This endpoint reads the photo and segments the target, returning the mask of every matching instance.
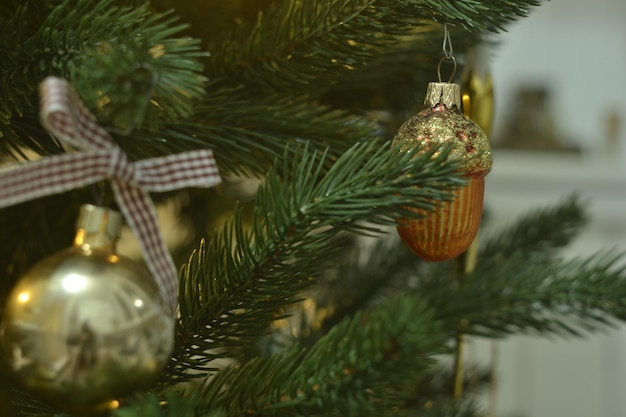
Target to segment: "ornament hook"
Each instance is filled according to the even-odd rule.
[[[448,27],[448,23],[444,23],[444,36],[442,49],[444,53],[444,57],[447,59],[454,58],[453,55],[453,50],[452,43],[449,30]]]
[[[444,23],[444,35],[442,49],[444,56],[439,62],[437,68],[438,80],[441,84],[442,80],[441,75],[441,67],[443,62],[447,60],[451,60],[453,64],[453,70],[447,82],[452,82],[456,73],[457,67],[456,59],[453,55],[453,50],[451,38],[450,33],[448,27],[448,23]]]

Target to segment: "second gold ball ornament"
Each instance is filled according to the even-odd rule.
[[[7,299],[2,326],[2,345],[5,357],[17,378],[25,388],[62,410],[81,415],[102,412],[115,406],[119,398],[154,383],[169,359],[174,344],[174,319],[162,303],[159,287],[150,274],[142,266],[115,254],[115,244],[121,231],[121,214],[107,209],[89,205],[82,207],[74,246],[35,265],[16,285]]]
[[[484,178],[492,168],[492,155],[488,140],[479,126],[460,112],[461,102],[459,84],[434,82],[429,84],[424,102],[426,108],[405,122],[398,131],[393,141],[394,147],[399,145],[402,152],[413,148],[430,149],[446,145],[452,147],[448,159],[459,161],[461,165],[461,170],[468,178],[467,185],[454,191],[454,199],[449,202],[441,202],[433,212],[423,212],[424,217],[416,220],[399,220],[397,230],[402,240],[409,249],[421,258],[430,261],[441,261],[454,258],[466,250],[477,234],[482,214],[484,187]]]

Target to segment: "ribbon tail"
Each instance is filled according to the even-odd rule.
[[[98,153],[90,154],[78,153],[53,156],[5,170],[0,172],[0,207],[7,207],[38,198],[67,191],[98,182],[106,177],[109,158],[108,154]]]
[[[157,158],[142,160],[135,163],[136,168],[142,173],[140,185],[152,192],[164,192],[178,189],[186,187],[211,187],[221,183],[221,178],[213,154],[211,150],[197,150]]]
[[[160,231],[156,209],[148,193],[139,187],[132,187],[113,178],[113,189],[119,204],[119,206],[125,217],[127,222],[135,235],[140,245],[148,267],[158,283],[163,299],[170,307],[172,314],[176,311],[179,285],[178,274],[176,267]]]

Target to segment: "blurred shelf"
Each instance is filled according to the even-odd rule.
[[[611,199],[617,198],[626,201],[626,170],[617,159],[605,158],[594,158],[579,154],[550,152],[528,152],[495,150],[493,170],[486,178],[487,185],[498,192],[505,192],[516,193],[520,191],[536,193],[547,193],[577,191],[605,197]]]
[[[491,216],[486,229],[498,228],[510,223],[532,209],[549,206],[574,193],[578,194],[587,207],[591,218],[588,226],[568,250],[570,255],[588,254],[607,247],[616,247],[626,250],[626,168],[610,158],[592,158],[581,154],[549,152],[530,152],[495,150],[493,170],[486,178],[485,206]]]

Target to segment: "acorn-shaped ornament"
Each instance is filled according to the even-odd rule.
[[[454,191],[453,201],[442,202],[432,211],[414,210],[423,212],[424,217],[420,219],[399,220],[397,230],[402,240],[411,251],[421,258],[428,261],[441,261],[454,258],[466,250],[477,234],[482,214],[484,190],[484,178],[492,166],[492,155],[487,137],[478,125],[461,113],[460,85],[453,83],[431,82],[428,87],[424,103],[426,108],[405,122],[398,131],[393,141],[394,147],[399,145],[401,151],[416,148],[427,149],[448,144],[451,148],[449,159],[461,162],[461,170],[469,179],[465,186]]]
[[[169,359],[174,343],[174,318],[163,303],[157,283],[143,266],[116,254],[115,245],[121,231],[122,217],[118,212],[86,204],[81,209],[74,246],[40,261],[20,279],[7,298],[1,330],[1,342],[5,358],[21,385],[45,401],[71,414],[88,415],[100,413],[116,407],[120,398],[149,386],[155,382]]]

